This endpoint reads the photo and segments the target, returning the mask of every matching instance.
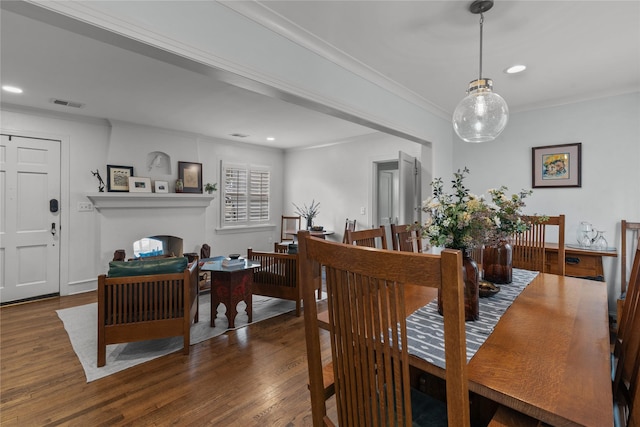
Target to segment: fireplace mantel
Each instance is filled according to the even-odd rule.
[[[90,193],[85,195],[93,204],[96,210],[115,209],[148,208],[154,209],[161,208],[207,208],[215,198],[215,194],[211,195],[206,194],[172,193],[163,194],[153,193],[130,193],[124,192],[120,193],[113,192],[109,193]]]

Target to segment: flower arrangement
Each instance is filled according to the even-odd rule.
[[[524,199],[532,194],[532,190],[527,191],[523,190],[510,196],[506,196],[507,186],[502,186],[497,189],[489,189],[488,192],[491,197],[493,205],[489,206],[492,212],[492,219],[494,226],[487,240],[486,244],[495,244],[501,240],[506,240],[512,235],[521,233],[529,229],[530,224],[522,220],[523,215],[521,210],[525,205]]]
[[[435,178],[431,184],[433,191],[433,196],[423,202],[422,209],[428,216],[424,224],[419,224],[414,227],[420,230],[423,238],[427,239],[431,245],[465,250],[480,247],[484,244],[492,245],[514,234],[521,233],[529,229],[530,224],[523,220],[522,208],[525,206],[524,199],[532,194],[532,190],[520,192],[507,197],[508,188],[504,185],[497,189],[491,189],[487,191],[493,200],[488,204],[483,197],[472,194],[464,184],[464,180],[470,171],[465,167],[462,171],[458,170],[454,175],[452,182],[453,194],[444,193],[442,178]]]
[[[431,184],[433,191],[433,196],[423,202],[422,210],[429,215],[424,224],[416,226],[421,232],[423,238],[427,238],[431,245],[465,250],[480,246],[488,238],[494,223],[491,217],[491,210],[482,197],[472,194],[464,184],[464,178],[470,171],[465,167],[463,171],[457,170],[452,181],[453,194],[444,193],[442,178],[435,178]]]
[[[302,209],[294,203],[292,203],[296,209],[296,213],[310,221],[317,216],[319,212],[318,207],[319,209],[319,201],[317,204],[314,199],[309,207],[304,203]]]

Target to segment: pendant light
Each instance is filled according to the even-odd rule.
[[[466,97],[460,101],[453,114],[453,126],[456,133],[463,141],[474,143],[480,143],[494,140],[505,129],[508,119],[508,106],[501,96],[493,92],[493,83],[491,79],[482,77],[482,50],[484,13],[492,8],[493,0],[475,0],[469,7],[470,12],[474,14],[480,14],[480,53],[478,78],[469,83]]]

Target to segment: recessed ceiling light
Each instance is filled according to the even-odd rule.
[[[18,94],[23,93],[23,90],[20,88],[14,86],[4,85],[3,84],[2,89],[7,92],[14,93]]]
[[[505,73],[510,74],[514,74],[519,73],[525,70],[527,66],[523,65],[515,65],[505,69]]]
[[[267,137],[267,139],[266,137],[267,141],[275,141],[275,138],[273,137]]]

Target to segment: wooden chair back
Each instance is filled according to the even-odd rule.
[[[346,244],[382,249],[388,249],[387,245],[385,225],[378,228],[353,231],[348,230],[346,233]]]
[[[274,253],[288,253],[289,249],[288,247],[288,243],[286,243],[274,242]]]
[[[470,252],[470,256],[478,265],[479,266],[482,264],[483,260],[483,254],[484,246],[479,246],[481,247],[476,247],[471,249]]]
[[[635,241],[635,246],[638,247],[638,239],[640,239],[640,222],[630,222],[623,219],[621,222],[621,297],[627,292],[627,281],[628,257],[627,240],[630,231],[631,233],[631,239],[628,240],[633,244]],[[631,245],[631,254],[634,254],[634,247]]]
[[[391,230],[392,246],[393,250],[409,252],[422,252],[422,244],[420,232],[417,230],[410,230],[411,225],[407,224],[401,225],[391,224]]]
[[[323,364],[319,336],[319,326],[313,285],[318,263],[325,267],[331,350],[337,411],[340,426],[402,426],[411,425],[411,410],[408,351],[405,345],[407,341],[404,293],[405,284],[442,288],[444,307],[447,412],[449,426],[470,426],[470,414],[467,373],[462,266],[462,252],[446,249],[440,255],[422,254],[367,248],[309,238],[309,233],[302,231],[299,236],[299,249],[304,308],[305,328],[313,422],[313,426],[331,425],[332,421],[327,418],[323,377]]]
[[[513,236],[513,267],[518,268],[543,272],[549,272],[548,264],[546,260],[545,241],[546,243],[547,229],[550,226],[556,226],[558,231],[558,266],[559,270],[558,274],[565,276],[565,215],[551,216],[544,220],[544,217],[536,216],[527,216],[523,219],[530,223],[530,229],[524,232]]]
[[[288,216],[282,215],[281,220],[281,235],[280,242],[288,242],[292,243],[295,239],[295,235],[301,228],[301,216]]]
[[[633,409],[634,403],[638,398],[637,393],[639,379],[638,374],[640,359],[640,247],[636,248],[628,289],[620,324],[614,345],[614,360],[616,360],[613,387],[614,399],[617,405],[620,405],[627,410],[622,412],[627,419]],[[640,412],[640,407],[635,409]]]
[[[356,219],[350,220],[347,218],[345,222],[345,227],[343,237],[343,243],[346,243],[347,235],[347,231],[355,231],[356,225]]]

